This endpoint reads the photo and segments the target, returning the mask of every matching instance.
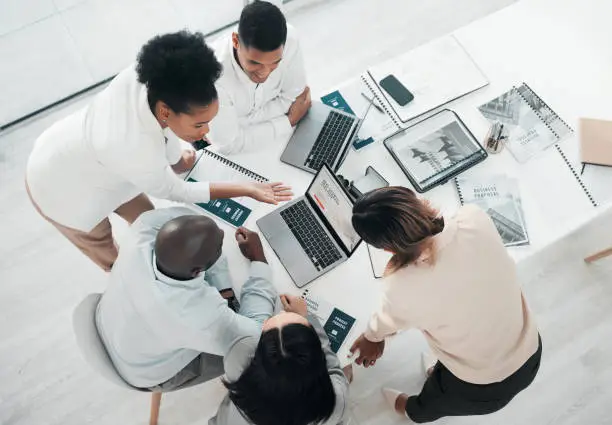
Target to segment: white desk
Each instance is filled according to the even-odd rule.
[[[483,138],[489,125],[475,108],[524,80],[563,118],[575,129],[578,116],[610,117],[612,93],[612,50],[608,47],[612,37],[612,28],[607,21],[612,14],[612,4],[607,0],[524,0],[457,31],[455,35],[486,74],[491,83],[488,87],[445,106],[456,111],[478,138]],[[563,162],[546,159],[546,155],[536,157],[524,166],[519,166],[506,151],[489,158],[469,172],[506,172],[520,178],[527,224],[532,242],[530,246],[510,248],[510,252],[517,260],[525,257],[553,242],[580,223],[598,214],[580,191],[574,191],[575,195],[569,196],[564,183],[560,182],[558,165]],[[360,320],[359,327],[363,328],[377,301],[379,288],[372,275],[366,247],[363,243],[353,256],[345,263],[308,285],[311,292],[335,303]],[[274,180],[281,180],[292,185],[297,196],[303,193],[314,176],[277,160],[285,144],[276,150],[236,155],[232,159]],[[351,179],[363,173],[367,165],[372,165],[393,184],[411,187],[408,181],[381,143],[377,142],[359,152],[351,151],[339,173]],[[449,183],[423,195],[448,214],[459,208],[458,198],[453,184]],[[268,245],[264,240],[267,258],[274,270],[274,281],[279,290],[297,294],[298,290]],[[358,116],[363,113],[365,101],[359,94],[359,80],[358,76],[339,88]],[[240,255],[228,227],[225,249],[232,261]],[[246,224],[256,230],[255,220],[275,207],[266,205],[256,211]],[[577,137],[561,142],[571,158],[576,158]],[[240,287],[246,276],[246,269],[232,268],[234,283]],[[367,135],[369,119],[375,120],[377,111],[371,111],[362,130],[362,137]],[[571,175],[567,169],[560,171],[567,173],[571,185]]]

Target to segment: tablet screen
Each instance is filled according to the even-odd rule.
[[[486,152],[465,126],[452,111],[445,110],[392,136],[385,141],[385,145],[415,186],[418,191],[425,191],[457,174],[471,165],[486,157]]]

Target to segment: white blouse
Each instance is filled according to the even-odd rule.
[[[45,215],[62,225],[86,232],[90,231],[119,206],[143,192],[158,198],[189,203],[210,201],[209,183],[185,182],[174,173],[170,165],[180,161],[182,149],[180,140],[175,137],[165,137],[164,132],[151,111],[147,99],[147,88],[138,82],[134,64],[121,73],[84,108],[57,122],[43,133],[37,140],[28,161],[26,175],[32,197]]]

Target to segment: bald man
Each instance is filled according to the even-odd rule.
[[[241,291],[239,311],[234,312],[221,294],[233,295],[227,261],[222,255],[223,231],[209,218],[184,207],[174,207],[146,212],[132,225],[111,272],[109,285],[98,306],[96,322],[100,336],[115,367],[124,380],[134,387],[164,392],[195,385],[224,374],[222,356],[236,344],[246,338],[259,335],[267,313],[277,305],[278,295],[271,282],[271,274],[258,235],[244,228],[236,230],[235,238],[244,256],[251,261],[250,276]]]

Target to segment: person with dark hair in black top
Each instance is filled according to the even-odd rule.
[[[338,359],[332,351],[326,334],[317,318],[307,313],[306,303],[302,298],[283,294],[280,298],[285,310],[268,318],[263,324],[262,333],[259,339],[247,337],[235,344],[224,357],[226,377],[224,383],[228,390],[228,394],[221,404],[216,416],[209,421],[209,425],[336,425],[342,422],[347,410],[349,380],[345,374],[351,376],[352,369],[342,370]]]
[[[118,256],[108,216],[114,211],[131,224],[143,212],[155,208],[145,193],[159,198],[188,203],[207,202],[211,199],[250,196],[260,201],[274,203],[292,198],[289,189],[279,183],[226,183],[186,182],[177,175],[190,169],[196,163],[193,149],[183,150],[179,138],[192,143],[206,136],[209,124],[217,114],[219,105],[215,82],[219,77],[222,69],[213,52],[206,44],[202,33],[180,32],[155,36],[142,47],[136,63],[120,73],[104,90],[95,96],[89,105],[56,123],[39,137],[29,158],[26,175],[28,192],[37,211],[104,271],[109,271]]]
[[[229,39],[223,39],[215,50],[225,71],[217,83],[221,107],[217,118],[211,127],[210,142],[228,152],[261,148],[261,144],[282,142],[290,135],[291,131],[308,111],[311,103],[310,93],[306,83],[304,65],[300,45],[294,28],[288,25],[282,12],[278,7],[268,1],[255,1],[244,8],[241,15],[237,32],[233,33]]]

